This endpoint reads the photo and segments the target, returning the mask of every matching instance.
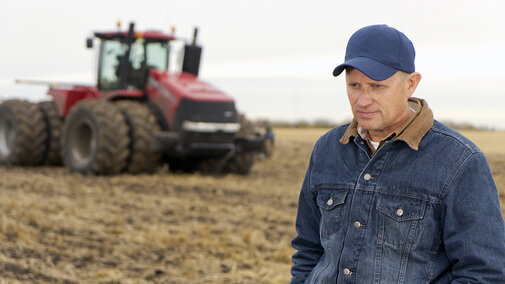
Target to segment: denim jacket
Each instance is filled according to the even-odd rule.
[[[330,131],[320,138],[314,147],[300,194],[296,224],[297,235],[291,244],[297,251],[293,256],[292,283],[505,283],[505,226],[501,213],[497,191],[490,169],[482,152],[466,138],[433,119],[427,105],[423,102],[424,106],[419,116],[431,115],[431,121],[424,131],[418,133],[419,139],[413,142],[400,139],[385,142],[371,158],[364,139],[358,135],[350,136],[346,130],[350,125],[338,127]]]

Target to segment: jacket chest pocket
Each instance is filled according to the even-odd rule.
[[[411,247],[415,233],[421,219],[423,219],[426,207],[426,201],[419,199],[393,195],[380,194],[378,198],[376,208],[381,214],[379,214],[379,221],[378,242],[395,250],[401,250],[406,247]]]
[[[321,238],[327,239],[334,235],[339,227],[342,218],[343,212],[342,208],[344,207],[345,200],[348,193],[348,189],[318,189],[317,196],[317,204],[320,210],[321,215],[320,230],[320,234]]]

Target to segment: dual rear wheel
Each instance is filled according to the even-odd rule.
[[[134,173],[153,172],[160,164],[160,154],[152,150],[150,143],[155,132],[159,130],[159,126],[153,114],[145,104],[133,101],[124,101],[114,102],[90,99],[79,102],[72,109],[65,121],[60,117],[54,102],[41,102],[37,104],[19,100],[9,100],[0,104],[0,164],[18,166],[59,165],[63,163],[72,171],[88,174],[115,174],[123,172]]]
[[[135,174],[154,171],[159,166],[160,154],[152,150],[150,143],[155,132],[160,129],[154,116],[146,105],[133,101],[120,101],[116,103],[108,101],[91,99],[79,102],[72,109],[65,122],[63,133],[63,155],[65,164],[70,170],[83,173],[102,174],[117,174],[123,172]]]

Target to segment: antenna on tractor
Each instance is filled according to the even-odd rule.
[[[194,29],[193,38],[192,45],[196,45],[196,40],[198,32],[198,28],[196,26]]]

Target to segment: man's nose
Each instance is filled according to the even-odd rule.
[[[370,91],[368,88],[362,88],[361,91],[360,95],[357,102],[357,105],[361,107],[365,107],[371,105],[373,101]]]

